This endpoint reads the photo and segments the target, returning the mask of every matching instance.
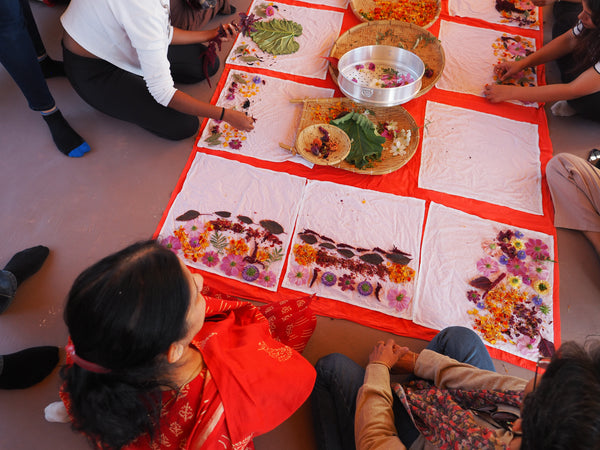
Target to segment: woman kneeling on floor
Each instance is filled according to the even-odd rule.
[[[202,294],[203,278],[198,274],[192,274],[175,254],[153,241],[136,244],[103,259],[80,274],[70,291],[64,315],[70,337],[67,364],[61,374],[64,379],[61,395],[75,430],[83,432],[95,448],[147,449],[160,447],[197,449],[202,448],[253,449],[252,438],[274,428],[288,418],[308,398],[315,380],[315,368],[296,351],[272,337],[270,323],[281,321],[277,311],[281,303],[264,307],[265,315],[250,303],[209,297]],[[286,317],[293,310],[297,322],[284,327],[287,331],[297,325],[295,336],[310,336],[317,320],[308,308],[309,299],[286,302]],[[295,343],[303,348],[308,338]]]
[[[169,0],[72,0],[61,19],[65,32],[63,40],[65,72],[74,89],[88,104],[110,116],[136,124],[163,138],[179,141],[197,134],[199,123],[198,116],[222,120],[243,131],[254,129],[254,119],[239,111],[218,107],[198,100],[174,87],[174,82],[195,83],[218,72],[219,58],[213,60],[203,43],[218,37],[219,29],[191,31],[174,28],[170,23]],[[223,40],[229,40],[238,31],[232,24],[224,26]]]
[[[579,21],[573,29],[566,32],[542,47],[537,51],[517,61],[500,63],[495,69],[502,80],[507,80],[518,75],[523,69],[544,64],[557,59],[563,83],[540,86],[528,87],[494,84],[486,85],[484,95],[492,102],[515,100],[527,102],[557,102],[552,107],[552,112],[559,116],[567,116],[579,114],[594,120],[600,120],[600,0],[582,0],[583,10],[578,17]]]

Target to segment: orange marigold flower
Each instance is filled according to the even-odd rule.
[[[388,263],[388,267],[389,277],[392,282],[397,283],[403,283],[411,281],[415,274],[415,271],[411,268],[405,265],[398,264]]]
[[[238,255],[243,255],[247,253],[249,249],[249,248],[247,244],[244,239],[230,239],[229,244],[227,250],[229,254]]]
[[[307,244],[295,244],[293,250],[296,262],[301,265],[306,266],[314,262],[316,259],[317,252],[313,247]]]

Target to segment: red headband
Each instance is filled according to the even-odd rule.
[[[78,356],[75,351],[74,345],[70,342],[65,348],[67,353],[75,364],[86,370],[94,373],[105,374],[112,371],[102,366],[88,361]]]

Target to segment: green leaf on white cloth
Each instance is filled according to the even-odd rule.
[[[255,31],[250,32],[250,36],[260,49],[273,55],[278,55],[291,54],[297,52],[301,45],[293,39],[302,35],[303,30],[301,25],[292,21],[280,19],[274,19],[269,21],[260,21],[253,24]]]

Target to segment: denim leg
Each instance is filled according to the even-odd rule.
[[[426,348],[450,357],[460,362],[466,363],[485,370],[495,371],[492,360],[480,337],[472,330],[464,327],[456,326],[452,326],[444,329],[437,334]]]
[[[4,312],[11,303],[13,299],[17,289],[17,281],[15,276],[10,272],[4,270],[0,270],[0,315]]]
[[[37,59],[37,53],[28,30],[28,26],[35,28],[35,22],[28,24],[25,17],[22,2],[18,0],[0,0],[0,57],[0,61],[17,84],[25,96],[31,109],[38,111],[49,110],[56,105],[50,92]]]
[[[356,396],[364,381],[365,369],[360,366],[344,355],[335,353],[328,355],[320,359],[315,366],[317,373],[316,382],[311,397],[311,402],[317,447],[320,450],[351,450],[355,448],[354,437],[354,421],[356,406]]]

